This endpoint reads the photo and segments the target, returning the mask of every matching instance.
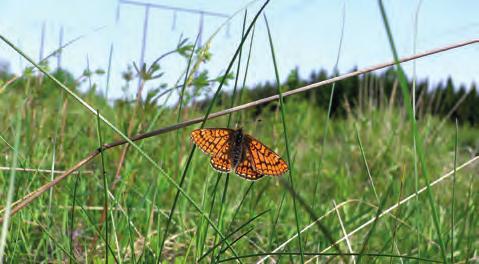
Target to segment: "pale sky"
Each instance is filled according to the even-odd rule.
[[[45,22],[45,55],[58,48],[60,27],[64,27],[64,42],[82,35],[86,36],[65,49],[62,58],[62,66],[78,76],[86,67],[88,56],[91,69],[107,68],[110,45],[114,47],[110,94],[113,98],[121,96],[121,74],[131,62],[139,61],[145,8],[121,4],[119,22],[115,20],[118,4],[118,0],[45,0],[41,1],[25,0],[0,0],[0,33],[10,40],[35,59],[39,59],[41,28]],[[345,9],[345,28],[343,46],[339,62],[339,71],[345,73],[356,67],[361,68],[392,60],[392,56],[377,3],[373,0],[316,1],[308,0],[272,0],[265,10],[271,27],[281,78],[285,79],[289,71],[297,67],[305,78],[314,70],[323,68],[332,71],[336,60],[344,5]],[[418,21],[417,52],[423,51],[479,37],[479,1],[471,0],[388,0],[384,1],[400,56],[412,55],[413,51],[415,16],[419,6]],[[417,74],[419,78],[427,78],[434,82],[444,80],[450,75],[455,82],[468,84],[479,81],[479,45],[474,45],[417,60]],[[147,63],[174,47],[181,34],[193,41],[198,31],[199,15],[178,12],[173,30],[174,12],[166,10],[150,9],[145,56]],[[225,27],[214,39],[211,50],[214,59],[205,67],[210,70],[210,75],[215,76],[224,71],[238,44],[241,33],[243,12],[231,20],[228,37]],[[252,84],[274,79],[274,72],[263,18],[258,21],[248,79],[248,83]],[[152,3],[231,14],[245,6],[249,1],[163,0],[149,0]],[[165,72],[164,81],[173,83],[185,67],[185,61],[174,56],[160,64]],[[0,60],[9,61],[11,70],[17,73],[28,64],[4,43],[0,41]],[[208,38],[226,19],[219,17],[205,17],[204,39]],[[263,2],[259,0],[247,8],[250,20]],[[102,90],[105,86],[105,76],[94,80]],[[412,63],[404,65],[410,77]],[[50,65],[56,66],[56,59],[52,59]]]

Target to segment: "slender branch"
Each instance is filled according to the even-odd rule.
[[[395,65],[394,61],[390,62],[368,67],[329,79],[301,87],[282,93],[283,97],[289,96],[300,93],[346,79]],[[202,122],[205,117],[198,117],[177,124],[165,127],[142,134],[137,135],[131,138],[132,141],[140,140],[179,129],[185,127]],[[247,103],[221,111],[210,114],[207,119],[212,119],[235,112],[251,108],[266,103],[277,100],[279,99],[279,95],[275,95]],[[399,60],[399,63],[402,63],[439,53],[453,49],[473,44],[479,43],[479,39],[474,39],[472,40],[466,41],[431,50],[411,56],[404,57]],[[113,143],[107,144],[106,148],[113,147],[127,143],[126,140],[122,140]]]
[[[428,187],[431,187],[441,182],[447,178],[451,176],[456,172],[470,165],[479,160],[479,156],[476,156],[446,174],[435,180],[428,185],[425,186],[416,192],[413,193],[387,209],[383,211],[376,218],[376,216],[367,221],[334,243],[327,247],[322,250],[321,253],[324,253],[336,245],[350,237],[367,226],[371,224],[376,221],[376,219],[380,218],[394,210],[403,204],[407,202],[420,194],[426,191]],[[312,261],[311,258],[308,262]]]
[[[42,169],[28,168],[24,168],[16,167],[18,168],[4,167],[0,166],[0,171],[9,171],[13,169],[14,170],[20,172],[25,172],[44,173],[63,174],[67,171],[52,170],[48,169]],[[88,174],[93,174],[93,171],[84,171],[81,173]]]
[[[121,145],[126,144],[127,140],[120,140],[112,143],[106,144],[90,153],[84,158],[64,173],[53,180],[40,187],[36,190],[17,201],[15,207],[12,208],[11,215],[13,215],[28,205],[39,196],[53,187],[68,176],[89,162],[102,151]],[[368,67],[342,75],[326,80],[301,87],[282,93],[283,97],[289,96],[300,93],[346,79],[395,65],[395,61]],[[136,141],[162,134],[205,121],[205,117],[199,117],[190,120],[134,136],[129,139],[132,141]],[[415,55],[402,58],[397,61],[402,63],[439,53],[453,49],[473,44],[479,43],[479,39],[472,39],[474,40],[465,41],[420,53]],[[279,95],[275,95],[234,107],[208,115],[206,119],[211,119],[250,108],[279,99]],[[3,222],[3,218],[0,218],[0,223]],[[96,110],[92,110],[95,114]],[[88,105],[85,106],[90,109]],[[109,123],[106,119],[105,122]]]
[[[334,212],[338,209],[350,203],[355,202],[359,202],[364,203],[364,201],[358,200],[346,200],[331,209],[301,230],[301,233],[305,232],[309,229],[316,224],[317,221],[321,221],[328,216]],[[416,197],[420,194],[425,191],[427,187],[425,186],[402,200],[391,207],[383,211],[379,216],[380,218],[387,214],[392,214],[389,216],[395,217],[391,212],[403,204]],[[360,230],[364,228],[373,222],[376,218],[372,218],[353,231],[344,236],[340,239],[335,242],[336,245],[347,239]],[[271,253],[276,253],[283,249],[293,240],[297,237],[297,233],[292,236],[272,251]],[[432,182],[429,186],[431,187],[441,182],[454,174],[454,170],[452,170]],[[479,155],[458,166],[455,170],[456,172],[470,165],[479,160]],[[264,263],[266,259],[270,258],[274,254],[269,254],[264,257],[255,263],[259,264]],[[330,246],[321,251],[323,253],[332,248],[332,244]],[[306,263],[311,262],[313,259],[309,259]],[[375,206],[367,203],[365,203],[373,207]]]
[[[56,178],[40,187],[36,190],[25,196],[21,200],[17,201],[15,207],[12,208],[11,212],[11,216],[12,216],[32,202],[32,201],[51,188],[56,185],[61,181],[74,172],[90,161],[100,153],[99,148],[89,154],[82,160],[75,165],[64,173]],[[3,222],[4,218],[0,218],[0,223]]]

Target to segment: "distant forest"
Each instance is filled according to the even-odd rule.
[[[390,68],[380,73],[371,73],[346,79],[336,83],[331,111],[332,118],[341,118],[356,110],[364,110],[370,108],[383,109],[402,105],[402,98],[401,93],[394,70]],[[476,84],[472,84],[468,87],[462,86],[456,87],[450,77],[444,81],[434,85],[429,84],[428,80],[418,79],[416,83],[416,102],[417,118],[419,119],[426,114],[429,114],[452,120],[458,120],[460,124],[468,124],[472,126],[479,126],[479,96]],[[313,71],[308,78],[301,78],[297,69],[291,71],[282,85],[282,92],[328,79],[337,76],[324,70]],[[303,99],[327,111],[332,85],[326,85],[292,97],[285,98],[286,103],[291,100]],[[277,94],[277,88],[274,82],[264,82],[247,88],[239,94],[243,103]],[[0,71],[0,94],[7,84],[9,90],[24,89],[29,77],[23,76],[12,83],[8,83],[14,76],[4,69]],[[68,86],[74,90],[79,83],[69,72],[62,70],[53,74]],[[231,92],[224,91],[216,103],[223,108],[227,108],[231,101]],[[276,102],[256,106],[255,112],[257,116],[263,111],[274,110],[277,106]],[[42,91],[35,92],[38,97],[48,96],[52,83],[45,79],[42,86]],[[194,103],[200,107],[205,107],[209,104],[210,98]],[[408,88],[412,89],[412,83],[410,79]],[[122,99],[118,99],[117,103],[121,103]],[[229,84],[233,83],[229,77]]]
[[[390,68],[380,73],[371,73],[346,79],[336,83],[331,109],[332,118],[344,117],[353,110],[371,108],[383,109],[388,107],[402,105],[402,96],[394,69]],[[479,126],[479,96],[476,84],[472,84],[468,87],[455,85],[450,77],[444,81],[432,86],[427,80],[416,80],[416,102],[417,118],[419,119],[426,114],[430,114],[441,117],[445,117],[453,121],[457,119],[460,124],[468,124],[472,126]],[[300,78],[297,69],[292,71],[282,85],[283,92],[335,77],[336,75],[329,74],[324,70],[314,72],[307,78]],[[332,85],[326,85],[292,97],[285,98],[286,102],[300,97],[327,111]],[[245,97],[249,100],[255,100],[277,94],[276,83],[266,82],[251,87],[245,91],[242,102],[246,102]],[[273,103],[260,105],[256,109],[257,114],[266,109],[274,109],[277,104]],[[229,102],[230,93],[224,92],[222,98],[218,103]],[[209,100],[204,100],[201,105],[206,106]],[[409,89],[413,87],[412,81],[409,79]]]

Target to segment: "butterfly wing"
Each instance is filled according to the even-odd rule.
[[[257,180],[264,176],[256,171],[255,170],[253,164],[252,156],[249,150],[246,148],[244,151],[244,155],[243,159],[237,166],[235,170],[236,174],[246,179],[251,180]]]
[[[228,145],[231,133],[234,131],[226,128],[206,128],[204,129],[198,129],[194,130],[191,134],[191,138],[194,143],[204,152],[214,157],[217,153],[221,151],[225,145]]]
[[[246,144],[247,143],[248,147],[251,157],[253,167],[256,172],[260,174],[272,176],[279,176],[283,174],[288,171],[288,166],[286,162],[277,154],[262,143],[252,137],[248,135]]]
[[[216,170],[220,172],[228,172],[232,170],[232,160],[230,154],[230,149],[231,145],[228,141],[227,143],[223,144],[222,148],[213,156],[211,157],[210,162],[211,166]]]

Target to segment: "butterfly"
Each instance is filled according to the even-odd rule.
[[[233,171],[238,175],[249,180],[257,180],[266,175],[271,176],[279,176],[288,171],[288,165],[281,157],[269,148],[259,141],[251,136],[244,133],[241,128],[237,129],[221,128],[206,128],[204,129],[196,129],[191,134],[191,139],[202,151],[211,156],[210,163],[213,168],[218,171],[224,173]]]

